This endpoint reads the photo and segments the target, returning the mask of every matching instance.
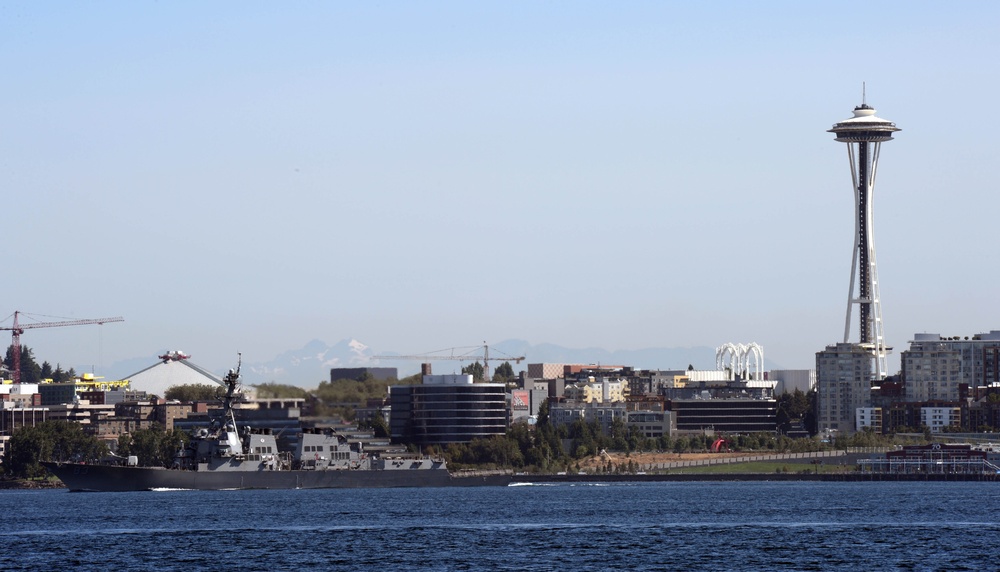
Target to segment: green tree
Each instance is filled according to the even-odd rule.
[[[778,430],[785,435],[796,425],[800,423],[810,435],[815,434],[815,412],[814,408],[815,396],[814,390],[804,394],[800,389],[796,389],[792,392],[779,395],[776,400],[777,404],[776,418]]]
[[[377,412],[367,421],[366,426],[373,432],[373,436],[377,438],[389,438],[391,435],[390,427],[381,413]]]
[[[808,391],[806,396],[809,406],[808,410],[804,414],[803,418],[806,431],[811,435],[815,436],[818,432],[817,406],[818,396],[816,389],[814,388]]]
[[[628,430],[623,419],[618,417],[613,420],[611,426],[611,436],[612,440],[611,449],[618,451],[630,451],[631,449],[629,445]]]
[[[39,383],[42,378],[41,373],[41,367],[35,361],[32,350],[28,346],[21,345],[20,350],[20,381],[23,383]],[[7,350],[3,363],[13,374],[14,368],[14,346],[10,345]]]
[[[551,422],[549,415],[549,405],[547,400],[543,400],[539,407],[535,431],[536,441],[533,447],[534,451],[529,456],[534,460],[533,464],[546,471],[554,464],[558,463],[564,456],[560,432]]]
[[[255,386],[257,397],[261,399],[275,399],[298,398],[305,398],[308,394],[305,390],[297,386],[275,383],[263,383]]]
[[[540,404],[536,418],[536,427],[541,428],[547,428],[550,426],[549,411],[549,404],[547,399],[543,399]]]
[[[465,367],[461,370],[463,374],[471,374],[475,382],[483,381],[485,373],[484,366],[477,361],[476,362]]]
[[[519,449],[516,442],[503,436],[492,436],[494,437],[474,439],[467,445],[471,455],[471,460],[474,464],[485,465],[490,465],[501,468],[508,467],[522,467],[524,463],[523,455]]]
[[[118,442],[118,454],[125,457],[136,455],[139,466],[160,467],[170,467],[178,450],[184,446],[188,439],[187,434],[178,430],[165,431],[162,426],[155,424],[148,428],[136,430],[129,434],[120,436]]]
[[[43,461],[95,461],[108,454],[107,446],[97,438],[86,434],[80,424],[63,421],[48,421],[35,426],[25,426],[14,431],[7,445],[3,460],[4,469],[7,475],[16,478],[32,478],[46,475],[45,469],[38,462]]]
[[[494,370],[493,381],[499,383],[505,382],[515,378],[516,376],[512,366],[507,360]]]
[[[183,384],[170,386],[165,392],[164,397],[169,400],[177,400],[183,402],[208,401],[213,401],[220,400],[224,394],[224,389],[221,385],[217,386],[213,386],[204,384]]]
[[[72,380],[77,377],[75,369],[71,368],[68,370],[63,370],[58,363],[56,367],[52,374],[53,382],[59,383],[63,382],[67,382]]]

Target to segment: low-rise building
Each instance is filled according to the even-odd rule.
[[[594,378],[589,377],[567,385],[564,390],[564,395],[568,400],[583,403],[607,403],[624,402],[628,395],[628,383],[623,379],[616,379],[605,377]]]
[[[624,402],[601,403],[597,402],[590,403],[565,401],[565,402],[550,403],[549,414],[550,423],[556,426],[569,425],[578,420],[598,423],[603,433],[610,434],[613,422],[617,419],[625,420],[627,410]]]
[[[958,407],[921,407],[921,420],[923,425],[929,428],[932,433],[939,433],[947,429],[957,429],[961,427],[961,409]]]
[[[627,427],[636,429],[639,433],[648,438],[659,438],[665,436],[672,436],[676,431],[675,417],[671,411],[627,411],[625,421]]]
[[[866,429],[878,433],[883,433],[882,407],[865,407],[863,408],[858,408],[856,414],[856,431],[861,431]]]
[[[21,427],[33,427],[48,420],[49,413],[49,409],[45,407],[20,406],[13,402],[2,402],[0,405],[0,433],[8,436]]]
[[[754,399],[674,399],[667,402],[676,419],[675,423],[678,432],[689,432],[704,433],[710,431],[728,433],[776,432],[777,428],[777,404],[776,400]]]

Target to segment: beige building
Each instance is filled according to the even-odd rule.
[[[908,349],[901,353],[902,374],[905,385],[905,400],[912,402],[918,402],[935,400],[958,401],[960,397],[960,385],[965,384],[971,389],[1000,383],[1000,330],[991,332],[968,337],[942,337],[938,334],[916,334]]]
[[[81,425],[85,431],[95,435],[101,419],[113,416],[115,409],[115,405],[92,404],[87,400],[80,400],[75,403],[60,404],[48,406],[49,411],[47,419],[52,421],[59,420],[77,423]]]
[[[527,377],[535,379],[551,379],[562,378],[564,370],[566,364],[558,363],[538,363],[527,365]]]
[[[566,385],[564,392],[565,397],[569,400],[581,403],[604,403],[625,402],[628,395],[628,382],[623,379],[613,380],[605,377],[601,377]]]

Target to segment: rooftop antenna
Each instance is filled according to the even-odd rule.
[[[864,80],[863,83],[863,106],[866,106],[866,86]]]

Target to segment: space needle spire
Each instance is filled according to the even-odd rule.
[[[871,350],[874,361],[875,380],[880,380],[887,374],[886,355],[890,349],[886,347],[882,318],[875,250],[872,202],[881,142],[893,140],[893,133],[900,130],[894,123],[877,117],[863,94],[863,103],[855,108],[853,117],[835,124],[828,132],[836,134],[836,141],[847,143],[856,208],[855,223],[856,224],[850,285],[845,326],[844,342],[849,343],[853,307],[857,304],[859,312],[859,345]]]

